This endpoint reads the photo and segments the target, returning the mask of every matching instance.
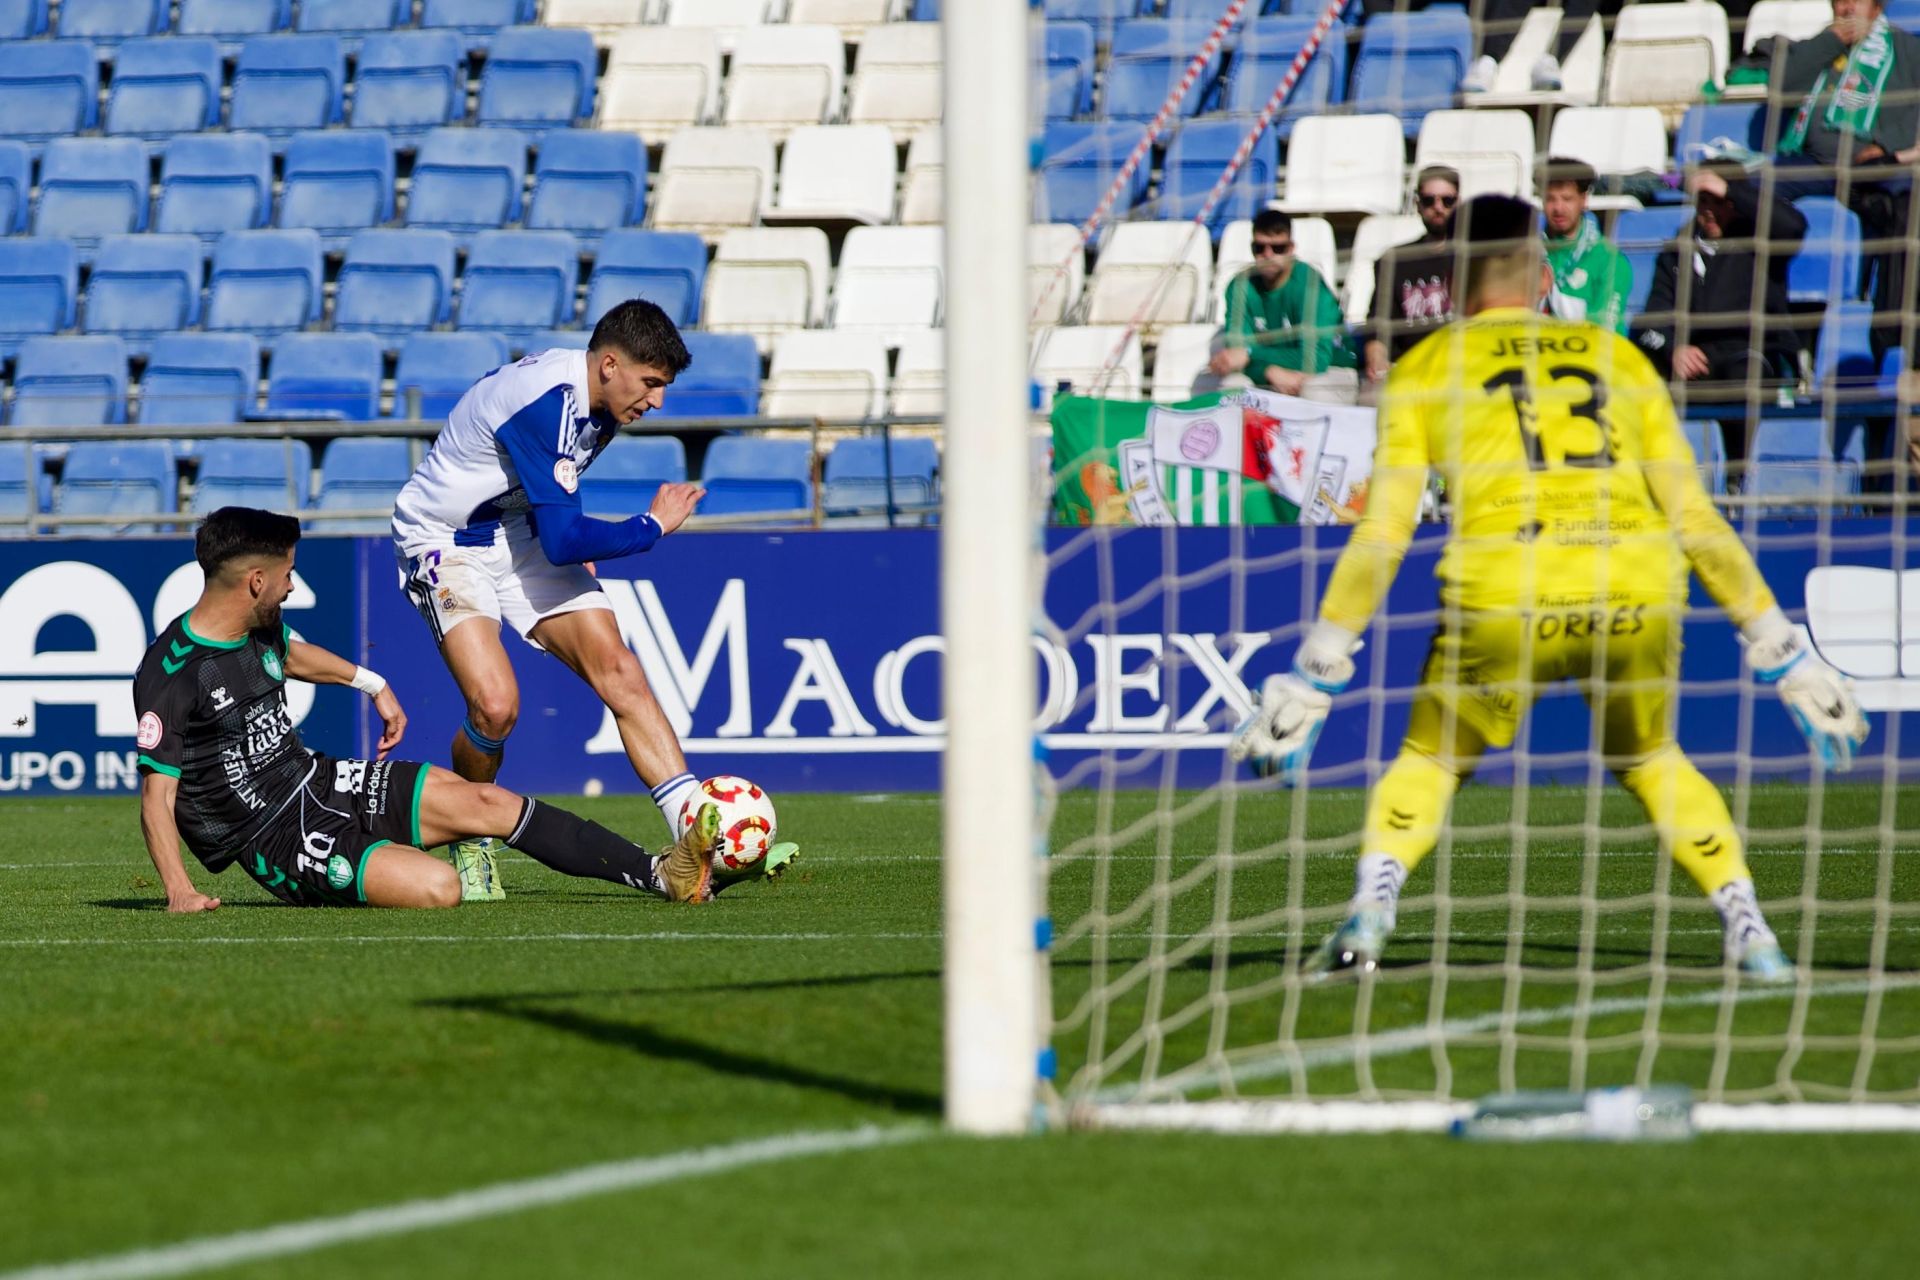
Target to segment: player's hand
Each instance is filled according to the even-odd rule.
[[[1680,347],[1674,355],[1673,368],[1676,376],[1683,380],[1692,380],[1706,375],[1710,367],[1708,359],[1702,349],[1697,346],[1689,344]]]
[[[1815,654],[1802,634],[1777,608],[1748,624],[1743,633],[1748,660],[1759,680],[1773,685],[1823,768],[1842,773],[1850,770],[1854,749],[1866,742],[1871,728],[1858,703],[1851,680]]]
[[[1345,688],[1356,670],[1350,656],[1359,643],[1356,635],[1343,629],[1321,621],[1299,646],[1292,672],[1267,678],[1253,713],[1239,728],[1228,748],[1231,760],[1248,763],[1258,776],[1280,775],[1289,786],[1302,781],[1309,758],[1331,709],[1331,695]]]
[[[191,914],[216,910],[221,904],[220,898],[204,895],[193,888],[181,893],[168,895],[168,912],[176,914]]]
[[[382,719],[383,731],[378,744],[376,759],[385,759],[390,751],[402,741],[407,721],[406,717],[390,685],[374,696],[374,708]]]
[[[1386,345],[1378,340],[1369,340],[1364,346],[1364,362],[1367,379],[1374,382],[1383,381],[1388,372],[1390,362]]]
[[[1689,193],[1696,195],[1702,194],[1722,198],[1727,197],[1728,187],[1725,177],[1720,174],[1706,170],[1701,170],[1690,176],[1686,183]]]
[[[1889,158],[1885,149],[1876,143],[1869,143],[1854,154],[1854,163],[1861,165],[1884,161]]]
[[[1246,348],[1226,347],[1214,353],[1208,364],[1209,371],[1216,376],[1226,376],[1243,371],[1249,362],[1250,354]]]
[[[692,513],[706,491],[697,484],[680,482],[662,484],[650,504],[649,512],[660,524],[663,535],[672,533],[679,528]]]
[[[1270,387],[1278,393],[1290,396],[1299,396],[1304,389],[1306,379],[1304,373],[1269,366],[1266,377]]]

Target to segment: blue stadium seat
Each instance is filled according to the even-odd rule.
[[[458,327],[525,335],[537,330],[570,326],[579,269],[578,247],[570,234],[549,231],[492,231],[477,235],[468,254],[463,275]]]
[[[582,508],[592,516],[621,519],[644,514],[661,484],[687,480],[687,464],[684,446],[677,437],[661,435],[621,436],[614,439],[580,479]]]
[[[1860,294],[1862,233],[1858,215],[1829,196],[1807,196],[1793,203],[1807,219],[1807,234],[1787,268],[1788,300],[1792,303],[1825,303],[1852,300]]]
[[[428,29],[450,29],[460,33],[470,48],[486,49],[495,35],[501,30],[537,20],[536,0],[425,0],[420,17],[420,27]]]
[[[236,57],[246,38],[287,30],[292,24],[292,0],[181,0],[174,30],[177,34],[213,37],[221,42],[223,57]]]
[[[693,362],[666,392],[664,407],[653,416],[700,418],[721,417],[749,417],[757,415],[761,380],[759,351],[751,335],[687,332],[682,335]]]
[[[412,0],[300,0],[294,30],[303,33],[326,33],[340,36],[345,50],[350,56],[358,52],[362,37],[375,33],[382,33],[411,24]]]
[[[223,75],[220,47],[213,39],[172,36],[133,40],[122,46],[115,60],[103,125],[106,134],[157,138],[219,127]]]
[[[889,523],[885,514],[858,513],[853,509],[883,507],[889,503],[888,479],[891,475],[891,503],[897,506],[931,504],[937,493],[938,450],[933,440],[922,437],[893,438],[890,449],[880,436],[862,436],[841,441],[825,459],[822,499],[827,516],[837,515],[865,524],[882,525]],[[896,515],[894,523],[922,523],[927,517],[917,514],[903,518]]]
[[[296,134],[288,142],[277,225],[283,228],[310,228],[318,231],[328,252],[342,251],[353,232],[392,220],[395,209],[395,162],[390,138],[384,132],[327,130]]]
[[[601,244],[590,276],[584,321],[589,327],[615,305],[630,298],[643,297],[660,305],[679,326],[697,324],[707,265],[706,247],[698,234],[627,229],[609,232]]]
[[[912,15],[912,21],[940,21],[942,16],[941,7],[941,0],[914,0]]]
[[[1223,95],[1224,110],[1235,116],[1259,115],[1317,23],[1314,18],[1278,16],[1259,19],[1249,27],[1236,48]],[[1286,99],[1272,126],[1282,140],[1290,137],[1295,122],[1343,101],[1348,72],[1348,47],[1344,27],[1335,26],[1322,41]]]
[[[1726,456],[1720,423],[1716,421],[1682,419],[1682,426],[1693,452],[1703,485],[1714,495],[1725,492],[1725,476]]]
[[[218,439],[202,442],[198,450],[199,466],[189,508],[195,515],[204,515],[225,506],[244,506],[292,514],[307,506],[312,473],[312,449],[306,441],[289,439]]]
[[[76,322],[78,287],[78,252],[69,240],[48,238],[0,237],[0,359],[14,354],[23,338],[72,328]]]
[[[234,73],[229,111],[229,127],[235,130],[252,130],[283,138],[293,132],[341,123],[345,74],[344,54],[339,38],[329,35],[273,35],[250,38],[242,47]]]
[[[241,422],[253,411],[260,366],[260,345],[254,335],[242,333],[180,333],[159,337],[153,344],[141,384],[138,417],[140,424],[157,426],[214,425]]]
[[[587,350],[591,335],[587,329],[540,330],[528,336],[523,343],[514,343],[514,353],[518,355],[533,354],[552,349]],[[686,333],[683,337],[694,336]]]
[[[474,232],[498,228],[520,217],[527,156],[525,138],[513,130],[448,127],[428,132],[416,157],[405,220],[408,226],[440,229],[458,233],[463,241]]]
[[[333,328],[343,331],[363,331],[393,336],[445,323],[450,319],[456,242],[446,232],[374,228],[356,233],[349,242],[337,282]]]
[[[1127,158],[1146,133],[1144,125],[1120,122],[1051,124],[1046,127],[1041,180],[1044,205],[1035,211],[1036,221],[1082,222],[1091,214]],[[1146,195],[1149,164],[1140,163],[1112,210],[1117,217],[1139,203]]]
[[[319,488],[312,508],[325,511],[360,510],[391,510],[395,498],[413,472],[412,450],[408,439],[380,437],[358,437],[333,440],[321,457]],[[314,527],[336,533],[366,535],[387,535],[391,529],[389,518],[363,520],[329,521]]]
[[[709,446],[703,465],[701,482],[707,491],[700,508],[703,515],[719,515],[808,510],[813,504],[812,445],[807,440],[768,439],[745,436],[722,436]]]
[[[1413,13],[1383,13],[1372,16],[1363,27],[1360,48],[1354,63],[1348,101],[1354,113],[1383,112],[1400,116],[1408,139],[1416,136],[1427,111],[1451,107],[1472,56],[1473,38],[1470,20],[1462,9],[1436,9]]]
[[[156,231],[188,233],[200,236],[209,246],[226,232],[267,226],[273,206],[272,146],[263,135],[238,133],[179,136],[165,145],[160,190],[154,221]]]
[[[1161,20],[1145,19],[1121,24],[1114,33],[1102,94],[1102,119],[1151,121],[1173,88],[1181,81],[1186,67],[1209,35],[1212,23],[1173,23]],[[1203,110],[1215,91],[1224,61],[1223,50],[1217,49],[1181,100],[1176,116],[1191,116]]]
[[[81,42],[0,42],[0,120],[6,121],[6,132],[11,137],[30,142],[43,142],[93,128],[98,120],[98,63],[93,48]]]
[[[205,269],[201,245],[195,237],[182,235],[124,235],[104,239],[92,267],[87,290],[84,328],[88,333],[121,335],[133,355],[144,356],[152,339],[159,335],[199,324],[202,285]]]
[[[269,373],[266,412],[270,416],[343,419],[349,421],[370,421],[379,417],[379,398],[382,369],[382,351],[378,338],[364,333],[298,333],[282,337],[274,346]]]
[[[351,124],[357,128],[379,128],[410,141],[427,129],[447,124],[464,116],[466,92],[465,49],[457,35],[448,31],[402,31],[368,36],[356,64]]]
[[[49,7],[47,0],[0,0],[0,40],[20,40],[45,34],[48,25]]]
[[[1857,457],[1835,458],[1833,446],[1834,431],[1822,418],[1762,418],[1750,444],[1746,492],[1771,504],[1802,503],[1811,508],[1829,507],[1837,497],[1860,493],[1860,462]]]
[[[10,140],[0,140],[0,237],[26,231],[30,207],[31,177],[31,152],[25,143]]]
[[[1236,153],[1246,130],[1238,120],[1200,120],[1185,123],[1171,144],[1164,162],[1160,214],[1162,218],[1186,220],[1197,215],[1230,158]],[[1279,164],[1279,141],[1271,128],[1262,134],[1209,219],[1210,234],[1217,244],[1228,221],[1251,218],[1274,198]]]
[[[592,34],[579,28],[515,27],[500,32],[493,40],[481,78],[476,122],[483,126],[500,126],[539,131],[586,123],[592,116],[598,62]]]
[[[323,309],[323,250],[321,237],[311,229],[241,230],[222,237],[215,250],[209,284],[206,323],[208,330],[235,331],[267,336],[298,330],[321,320]]]
[[[62,0],[59,10],[57,35],[61,38],[87,40],[97,47],[108,47],[124,40],[151,35],[166,30],[169,16],[169,0]]]
[[[1817,388],[1835,384],[1860,387],[1878,383],[1879,371],[1871,346],[1872,304],[1864,301],[1846,300],[1825,308],[1815,356],[1813,385]]]
[[[535,186],[525,225],[531,229],[567,230],[591,246],[607,231],[638,225],[644,218],[648,163],[644,142],[635,134],[581,130],[549,133],[541,145],[535,172]]]
[[[142,515],[178,511],[177,476],[172,448],[163,441],[100,441],[73,444],[67,452],[53,506],[55,513],[74,515]],[[110,531],[105,525],[71,526],[69,532],[100,534]],[[141,525],[142,530],[152,530],[153,525]]]
[[[40,508],[37,492],[41,469],[28,443],[18,441],[0,442],[0,521],[16,521],[27,515],[38,513]],[[11,529],[0,528],[0,536],[12,533]]]
[[[398,418],[442,419],[478,379],[509,361],[510,355],[507,339],[497,332],[411,333],[401,344],[396,372],[394,401],[391,416]],[[408,405],[409,392],[418,391],[419,399],[417,410]]]
[[[7,421],[12,426],[71,426],[116,425],[124,422],[128,373],[128,353],[124,342],[114,335],[30,337],[21,344],[15,366],[13,403]]]
[[[1126,21],[1155,8],[1158,0],[1046,0],[1044,11],[1048,20],[1077,20],[1094,32],[1102,46],[1108,45],[1115,35],[1116,29]],[[1222,3],[1218,8],[1223,9],[1227,6]]]
[[[134,139],[62,138],[49,144],[42,160],[39,198],[32,217],[35,235],[56,235],[74,242],[83,262],[89,260],[100,237],[145,230],[148,222],[149,162],[144,144]]]
[[[1691,221],[1693,215],[1691,207],[1670,205],[1619,212],[1614,225],[1612,240],[1632,267],[1634,277],[1626,306],[1630,315],[1637,315],[1643,310],[1652,285],[1655,263],[1661,249]]]
[[[1047,22],[1045,37],[1045,52],[1047,68],[1047,121],[1064,121],[1091,113],[1095,72],[1095,39],[1092,27],[1084,22]]]
[[[1221,16],[1227,6],[1219,0],[1164,0],[1163,16],[1170,20],[1202,24],[1203,36]],[[1269,0],[1253,0],[1244,9],[1234,25],[1234,30],[1244,28],[1258,13],[1276,8]],[[1143,12],[1150,9],[1152,5],[1142,5]],[[1194,42],[1196,48],[1199,40]]]
[[[1764,104],[1752,102],[1722,102],[1718,103],[1696,103],[1688,108],[1676,132],[1673,149],[1674,156],[1683,165],[1699,159],[1690,150],[1704,147],[1722,138],[1756,151],[1764,150]]]

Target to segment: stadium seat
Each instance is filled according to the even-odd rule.
[[[1088,324],[1136,324],[1149,338],[1163,325],[1191,323],[1204,319],[1211,304],[1213,261],[1212,242],[1204,230],[1186,222],[1127,222],[1111,226],[1097,252],[1087,308]]]
[[[1726,457],[1722,430],[1719,422],[1710,420],[1683,420],[1681,424],[1695,458],[1702,483],[1710,494],[1718,495],[1725,492],[1725,475]]]
[[[1236,154],[1246,132],[1241,122],[1232,120],[1196,120],[1183,125],[1169,147],[1163,169],[1160,214],[1162,218],[1188,220],[1198,215],[1230,159]],[[1228,221],[1250,218],[1274,199],[1279,162],[1278,140],[1271,128],[1263,133],[1208,219],[1209,236],[1217,242]]]
[[[343,419],[349,421],[370,421],[378,417],[383,354],[377,337],[361,333],[296,333],[279,339],[274,348],[269,372],[266,411],[269,416]]]
[[[66,239],[0,236],[0,358],[13,356],[22,339],[32,335],[49,334],[73,327],[76,321],[78,289],[78,254],[74,245]]]
[[[470,387],[484,375],[506,364],[510,357],[508,339],[499,333],[473,331],[454,333],[416,333],[408,335],[401,344],[396,371],[392,417],[403,419],[417,418],[429,420],[444,418]],[[413,392],[418,392],[418,407],[409,403]]]
[[[904,336],[896,359],[890,394],[891,412],[896,415],[937,417],[945,412],[945,330],[926,330]]]
[[[1060,384],[1067,384],[1074,393],[1128,399],[1141,396],[1144,382],[1142,349],[1138,334],[1128,335],[1123,325],[1046,327],[1033,334],[1031,365],[1034,379],[1049,399]]]
[[[455,233],[462,243],[474,232],[498,228],[520,217],[528,151],[524,137],[514,130],[447,127],[428,132],[416,156],[405,220],[408,227],[440,229]]]
[[[617,436],[579,479],[582,508],[591,516],[610,519],[625,519],[645,513],[659,487],[665,483],[678,483],[687,480],[686,448],[678,438],[671,435]]]
[[[724,120],[727,124],[764,127],[777,141],[796,125],[821,123],[838,113],[843,85],[844,50],[838,32],[834,27],[778,25],[755,26],[742,33],[729,64]]]
[[[1415,137],[1427,111],[1450,107],[1470,62],[1474,38],[1468,15],[1458,9],[1432,9],[1415,13],[1381,13],[1372,15],[1363,27],[1360,45],[1353,64],[1348,104],[1355,113],[1389,112],[1400,118],[1407,138]]]
[[[159,334],[198,326],[205,266],[200,241],[189,235],[117,235],[103,239],[89,275],[83,329],[92,334],[116,334],[125,340],[129,353],[143,357],[151,340]]]
[[[1702,85],[1721,86],[1727,69],[1730,43],[1726,11],[1716,3],[1629,5],[1619,11],[1607,51],[1603,83],[1603,101],[1614,106],[1690,104],[1700,99]]]
[[[1697,103],[1688,108],[1677,130],[1674,141],[1674,158],[1683,166],[1701,158],[1710,146],[1723,139],[1755,151],[1763,151],[1765,111],[1762,104],[1751,102]]]
[[[172,36],[131,40],[117,52],[102,125],[106,134],[158,138],[219,127],[223,74],[220,47],[213,39]]]
[[[423,0],[419,25],[426,29],[451,29],[460,35],[471,50],[486,50],[497,32],[536,20],[537,0]]]
[[[1878,384],[1879,370],[1871,346],[1872,304],[1848,299],[1827,307],[1824,312],[1815,355],[1813,385],[1817,388],[1836,386],[1860,387]]]
[[[332,34],[342,37],[343,47],[350,56],[357,52],[361,37],[411,25],[412,0],[299,0],[295,28],[299,33]]]
[[[592,327],[612,306],[632,298],[645,298],[661,306],[678,326],[688,327],[697,323],[707,269],[706,244],[697,236],[685,233],[628,229],[609,232],[600,245],[589,280],[584,323]]]
[[[456,246],[452,235],[444,231],[374,228],[358,232],[350,239],[337,283],[333,324],[337,331],[362,331],[393,336],[446,323],[450,320]]]
[[[916,130],[939,123],[943,113],[942,36],[938,24],[904,22],[870,26],[861,41],[849,93],[848,119],[851,123],[884,125],[891,129],[896,143],[906,143]]]
[[[648,169],[647,151],[640,138],[630,133],[581,130],[553,132],[546,137],[538,153],[534,189],[526,219],[527,228],[567,231],[588,247],[595,245],[606,232],[639,224],[644,216]]]
[[[138,419],[142,425],[209,425],[241,422],[253,411],[260,366],[259,340],[247,333],[180,333],[162,336],[154,341],[140,388]]]
[[[928,512],[894,513],[890,518],[884,507],[927,507],[937,499],[938,448],[928,437],[901,437],[861,436],[840,441],[828,455],[823,466],[822,503],[826,515],[846,526],[920,525],[929,521]]]
[[[591,35],[583,31],[516,26],[500,32],[492,42],[480,83],[476,121],[480,125],[520,129],[537,133],[588,122],[593,113],[598,57]]]
[[[13,379],[14,397],[6,422],[14,427],[116,425],[124,422],[128,376],[128,351],[121,338],[109,335],[45,337],[28,337],[20,346]]]
[[[570,234],[556,231],[490,231],[477,235],[468,254],[462,281],[458,326],[462,330],[486,330],[524,335],[537,330],[567,327],[572,323],[579,262],[577,243]]]
[[[0,237],[24,232],[27,228],[32,185],[30,149],[24,143],[11,140],[0,140]]]
[[[209,285],[206,326],[210,330],[231,330],[267,336],[301,329],[323,318],[323,241],[317,232],[305,228],[232,232],[221,239],[215,250]]]
[[[198,450],[199,464],[189,508],[193,514],[204,515],[225,506],[242,506],[295,514],[307,505],[312,468],[311,446],[303,440],[217,439],[202,442]]]
[[[1390,249],[1419,239],[1425,228],[1416,214],[1369,215],[1356,228],[1343,287],[1343,313],[1349,324],[1361,323],[1371,317],[1376,281],[1376,270],[1379,259]]]
[[[353,232],[393,220],[395,208],[395,162],[391,143],[386,133],[370,130],[327,130],[296,134],[288,142],[277,225],[286,229],[303,228],[317,231],[327,252],[341,252]]]
[[[1196,380],[1205,372],[1212,353],[1212,343],[1219,330],[1213,323],[1169,325],[1159,332],[1149,397],[1159,404],[1183,401],[1192,397]]]
[[[173,31],[179,36],[210,36],[221,42],[223,58],[237,57],[245,38],[288,30],[292,24],[292,0],[181,0]]]
[[[1804,40],[1817,35],[1832,22],[1833,13],[1828,0],[1758,0],[1748,12],[1742,43],[1743,51],[1750,51],[1762,40],[1772,37],[1784,37],[1788,40]]]
[[[1584,161],[1603,175],[1642,172],[1663,173],[1667,167],[1667,131],[1659,109],[1644,107],[1570,107],[1555,113],[1547,154]]]
[[[641,134],[649,143],[661,143],[678,127],[704,124],[718,117],[722,79],[720,34],[712,28],[672,28],[648,27],[624,32],[612,46],[607,72],[600,89],[598,126],[603,130],[628,130]]]
[[[1049,123],[1068,121],[1092,113],[1096,61],[1096,45],[1092,26],[1080,21],[1050,22],[1046,24],[1044,40],[1047,71],[1046,96],[1046,117]]]
[[[428,129],[459,121],[466,112],[466,50],[459,36],[451,31],[399,31],[369,35],[357,59],[350,123],[353,127],[380,129],[401,140],[413,141]]]
[[[1044,9],[1048,18],[1073,18],[1091,21],[1117,22],[1138,15],[1143,9],[1152,7],[1155,0],[1094,0],[1045,0]]]
[[[1144,126],[1125,122],[1048,124],[1044,138],[1044,159],[1041,167],[1038,217],[1053,221],[1083,223],[1102,199],[1128,157],[1146,135]],[[1149,164],[1138,165],[1116,200],[1112,212],[1119,217],[1139,203],[1147,192]]]
[[[332,440],[321,457],[318,487],[312,507],[321,511],[368,510],[390,512],[398,493],[411,476],[414,466],[412,445],[407,439],[380,437],[351,437]],[[390,517],[315,522],[315,529],[338,534],[387,536],[391,531]]]
[[[0,536],[10,536],[18,531],[7,526],[39,511],[38,483],[42,473],[37,458],[25,441],[0,441]]]
[[[896,6],[896,0],[789,0],[785,21],[794,24],[823,24],[835,26],[845,44],[862,46],[875,26],[886,24]]]
[[[541,17],[545,25],[556,27],[587,29],[600,49],[609,48],[629,28],[638,27],[649,22],[654,0],[547,0]]]
[[[1532,117],[1522,110],[1477,108],[1468,110],[1438,109],[1427,114],[1420,128],[1413,165],[1416,172],[1432,165],[1452,167],[1460,173],[1460,193],[1463,200],[1490,193],[1525,197],[1533,193],[1534,159],[1537,145]]]
[[[534,354],[551,349],[586,350],[590,344],[591,333],[588,329],[574,329],[536,331],[524,340],[524,344],[514,348],[517,354]]]
[[[226,231],[266,227],[273,208],[272,150],[267,138],[258,134],[211,134],[176,137],[166,145],[154,223],[155,231],[196,234],[209,245]]]
[[[1249,25],[1236,46],[1221,97],[1225,112],[1240,117],[1259,115],[1316,26],[1315,17],[1285,15],[1259,18]],[[1298,120],[1344,101],[1348,70],[1348,46],[1343,26],[1335,26],[1316,48],[1315,53],[1289,93],[1272,126],[1282,141],[1290,137]]]
[[[752,333],[764,354],[776,333],[814,326],[825,318],[830,274],[827,234],[816,228],[745,228],[727,231],[708,270],[702,307],[702,325],[713,332]]]
[[[904,225],[930,225],[944,222],[944,151],[942,130],[936,125],[915,132],[908,150],[904,179],[899,200],[899,222]]]
[[[1636,316],[1643,310],[1651,288],[1655,262],[1661,249],[1692,220],[1693,210],[1688,206],[1661,206],[1642,210],[1622,210],[1616,218],[1611,238],[1632,268],[1632,284],[1627,301],[1627,313]]]
[[[844,243],[834,289],[832,326],[837,329],[875,334],[888,346],[898,345],[904,335],[943,323],[945,266],[943,227],[861,227],[850,233]]]
[[[1212,23],[1173,23],[1153,18],[1120,24],[1113,37],[1102,91],[1101,114],[1103,119],[1149,121],[1155,117],[1165,99],[1183,78],[1187,66],[1208,38]],[[1224,61],[1223,46],[1215,50],[1176,107],[1175,116],[1193,116],[1202,110],[1215,92]]]
[[[896,148],[891,130],[879,125],[807,126],[793,130],[782,153],[778,196],[772,207],[763,210],[763,221],[772,224],[810,224],[828,227],[883,223],[893,219]]]
[[[762,413],[770,417],[793,418],[863,419],[884,416],[888,380],[886,347],[878,335],[834,330],[816,330],[785,333],[775,343],[770,370],[762,388]]]
[[[62,0],[58,10],[57,35],[61,38],[88,41],[97,48],[110,47],[122,41],[151,35],[166,30],[169,17],[168,0]]]
[[[321,128],[341,122],[345,73],[342,43],[333,35],[270,35],[251,38],[242,46],[233,76],[229,115],[230,129],[258,131],[280,139],[298,130]]]
[[[1793,303],[1839,303],[1853,300],[1860,295],[1862,232],[1858,215],[1829,196],[1806,196],[1793,203],[1808,221],[1807,234],[1787,267],[1788,302]]]
[[[145,147],[137,139],[67,138],[50,142],[42,158],[39,196],[32,219],[33,234],[59,236],[75,243],[83,262],[88,261],[101,237],[145,230],[148,222],[149,165]]]
[[[1078,306],[1084,286],[1085,256],[1078,227],[1064,224],[1037,224],[1029,227],[1027,242],[1030,323],[1035,326],[1058,324]]]
[[[712,28],[719,37],[722,54],[732,54],[742,34],[766,22],[769,6],[768,0],[666,0],[666,24],[671,27],[691,26]]]
[[[1401,122],[1394,115],[1311,116],[1298,121],[1288,148],[1285,191],[1278,204],[1293,213],[1357,212],[1379,214],[1398,213],[1405,200],[1404,140]]]
[[[98,64],[92,47],[80,42],[0,41],[0,119],[5,119],[7,136],[33,144],[69,136],[94,127],[98,118]]]
[[[1761,418],[1749,443],[1749,461],[1746,471],[1746,493],[1752,498],[1768,506],[1789,505],[1804,508],[1810,512],[1844,510],[1842,499],[1860,492],[1861,464],[1857,458],[1835,458],[1833,447],[1834,429],[1820,417],[1803,418]]]
[[[775,160],[772,137],[760,128],[690,127],[679,130],[667,141],[653,196],[651,219],[654,228],[718,233],[726,228],[752,226],[774,194]]]
[[[700,482],[707,490],[700,509],[702,515],[725,515],[811,511],[814,495],[812,446],[807,440],[757,438],[748,436],[724,436],[711,443],[704,460]]]
[[[23,40],[46,33],[49,19],[49,6],[46,0],[0,0],[0,40]]]
[[[755,341],[748,335],[689,331],[682,335],[693,362],[667,391],[664,407],[654,415],[678,418],[711,418],[752,417],[758,413],[760,385],[760,360]]]
[[[74,443],[67,452],[52,508],[61,515],[113,515],[136,516],[178,511],[177,474],[172,448],[160,440]],[[154,531],[153,524],[132,524],[116,527],[99,524],[67,527],[67,532],[98,535],[129,530]]]

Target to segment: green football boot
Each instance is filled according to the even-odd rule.
[[[503,846],[495,837],[479,837],[454,842],[450,847],[453,863],[460,877],[463,902],[504,900],[506,893],[497,871],[496,854]]]
[[[756,879],[777,879],[800,857],[800,848],[795,842],[781,842],[771,846],[765,856],[751,865],[737,872],[726,872],[716,868],[712,877],[711,895],[716,896],[725,889],[737,884]]]

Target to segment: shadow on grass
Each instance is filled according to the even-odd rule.
[[[165,913],[167,905],[165,896],[149,898],[113,898],[92,900],[88,905],[100,908],[124,911]],[[287,905],[276,901],[247,901],[222,898],[222,904],[215,914],[219,914],[232,910],[241,910],[263,908],[287,909]],[[222,896],[216,893],[209,896]]]

